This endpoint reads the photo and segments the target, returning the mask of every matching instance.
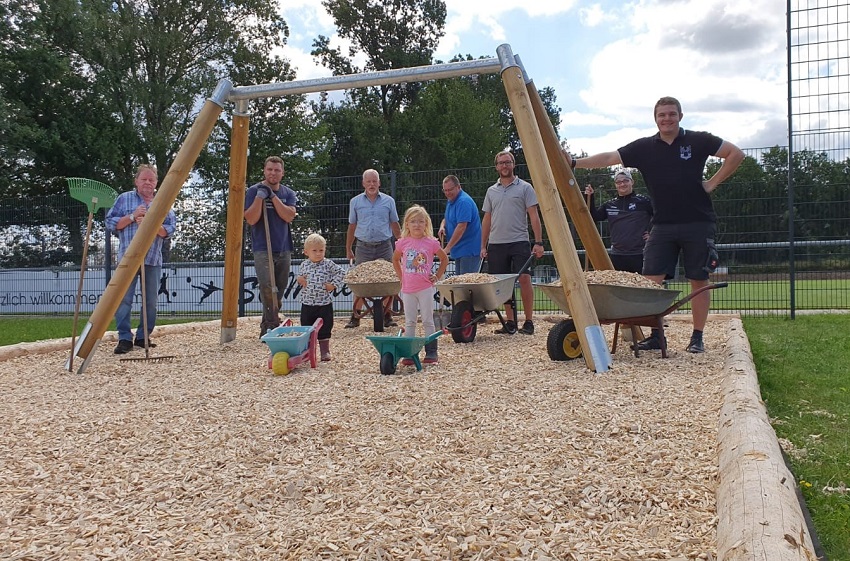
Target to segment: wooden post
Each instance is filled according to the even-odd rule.
[[[717,558],[726,561],[768,560],[773,561],[801,561],[817,559],[802,510],[796,496],[794,479],[784,462],[779,445],[762,400],[748,340],[740,319],[732,319],[725,370],[727,374],[720,386],[723,396],[717,436],[719,469],[717,491]]]
[[[606,372],[612,363],[610,352],[596,314],[569,229],[564,208],[561,202],[534,112],[520,68],[514,63],[512,54],[504,55],[509,48],[503,44],[499,49],[503,67],[501,75],[507,94],[537,195],[540,208],[558,268],[561,273],[562,283],[577,330],[587,367],[597,372]]]
[[[240,281],[241,256],[243,248],[243,219],[246,188],[249,127],[249,115],[247,111],[247,100],[240,100],[234,113],[232,127],[229,184],[229,193],[227,209],[226,242],[224,268],[223,298],[220,343],[232,342],[236,337],[239,295],[241,290]]]
[[[534,113],[558,191],[572,219],[579,237],[595,270],[609,270],[614,268],[610,258],[572,171],[562,151],[555,132],[538,92],[532,80],[528,80],[526,86],[527,91]]]
[[[212,98],[206,102],[189,132],[160,186],[146,215],[94,310],[78,342],[74,354],[85,359],[77,372],[81,373],[85,370],[95,346],[99,343],[139,267],[143,264],[144,258],[186,180],[202,148],[210,135],[223,106]],[[229,90],[230,83],[222,80]],[[65,369],[71,368],[69,359]]]

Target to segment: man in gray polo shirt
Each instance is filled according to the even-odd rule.
[[[354,261],[355,265],[378,259],[382,259],[391,262],[393,253],[392,238],[400,239],[401,231],[395,201],[391,196],[380,192],[380,177],[375,169],[367,169],[363,174],[362,181],[364,192],[352,198],[349,205],[349,224],[346,237],[346,246],[347,258]],[[343,327],[350,328],[359,327],[361,308],[364,303],[362,297],[354,300],[351,320]],[[397,325],[389,312],[384,322],[385,327]]]
[[[541,223],[536,195],[532,186],[514,175],[515,159],[510,151],[502,151],[495,156],[495,165],[500,178],[486,193],[483,206],[481,257],[488,259],[488,274],[518,273],[533,252],[538,259],[544,255]],[[526,273],[519,275],[520,290],[525,320],[520,332],[529,335],[534,333],[533,316],[534,293],[530,274]],[[516,312],[506,303],[506,326],[495,333],[514,334],[517,330]],[[529,221],[534,237],[534,244],[530,246],[528,233]]]

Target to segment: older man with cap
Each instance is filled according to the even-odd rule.
[[[593,197],[594,191],[590,183],[586,186],[585,193],[590,196],[589,208],[594,221],[608,220],[611,245],[609,252],[612,264],[618,270],[641,273],[643,265],[643,253],[645,242],[648,238],[653,214],[652,203],[648,197],[634,193],[633,189],[634,185],[630,169],[622,168],[613,175],[618,196],[596,208]]]

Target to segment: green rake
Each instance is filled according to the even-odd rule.
[[[94,214],[101,208],[108,208],[113,205],[118,195],[112,188],[98,181],[84,178],[67,178],[69,193],[72,198],[86,204],[89,212],[85,240],[83,247],[82,261],[74,314],[71,348],[71,353],[68,370],[73,371],[73,364],[76,333],[83,287],[84,276],[86,265],[88,249]]]

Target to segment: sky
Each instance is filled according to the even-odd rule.
[[[674,96],[683,104],[683,128],[708,131],[742,148],[762,148],[787,144],[787,97],[785,1],[781,0],[637,0],[633,2],[577,0],[446,0],[447,14],[445,33],[433,58],[447,62],[456,54],[495,57],[498,45],[509,44],[538,88],[553,87],[562,118],[559,134],[574,154],[614,150],[637,138],[656,133],[652,108],[661,96]],[[336,35],[334,22],[318,0],[279,0],[280,9],[290,28],[290,38],[282,53],[296,69],[298,80],[332,76],[309,53],[314,39],[320,34],[331,38],[331,46],[342,46],[345,54],[348,44]]]

